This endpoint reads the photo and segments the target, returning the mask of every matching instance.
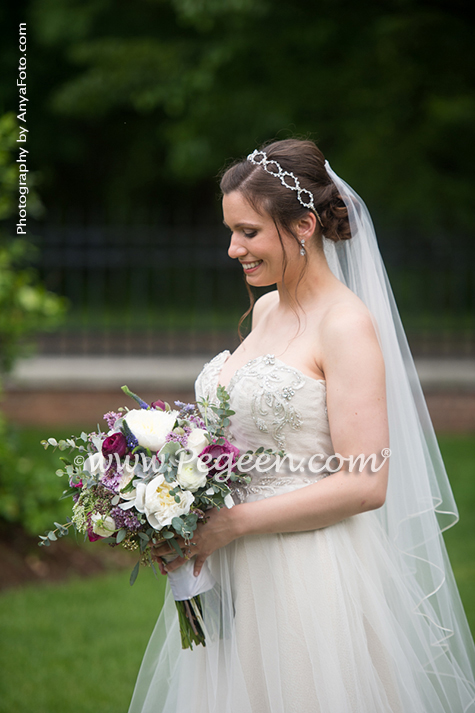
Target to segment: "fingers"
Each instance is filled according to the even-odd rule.
[[[165,567],[167,575],[168,574],[177,569],[184,564],[187,560],[184,558],[180,557],[176,557],[172,562],[167,563]]]
[[[157,546],[152,546],[153,555],[157,557],[166,557],[176,552],[170,545],[166,544],[161,544]]]
[[[193,541],[186,544],[178,539],[178,543],[183,553],[183,556],[177,556],[175,550],[166,543],[151,547],[151,557],[157,564],[161,574],[165,575],[175,570],[194,557],[198,558],[194,566],[194,573],[196,577],[201,570],[206,557],[198,552],[198,542]],[[173,559],[167,559],[173,556]]]
[[[199,575],[204,564],[207,558],[205,555],[198,555],[196,558],[193,572],[195,577]]]
[[[155,561],[157,561],[157,565],[159,570],[162,575],[167,575],[168,573],[168,569],[165,563],[159,558]]]

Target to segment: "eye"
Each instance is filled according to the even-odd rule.
[[[257,235],[257,231],[256,230],[252,230],[247,232],[243,230],[243,234],[248,238],[252,238],[256,236]]]

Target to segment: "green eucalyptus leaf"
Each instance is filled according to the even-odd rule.
[[[174,537],[173,538],[169,540],[169,542],[175,550],[180,557],[183,557],[184,555],[178,543]]]
[[[123,528],[119,530],[116,536],[116,543],[119,544],[124,540],[127,534],[127,533],[126,529]]]
[[[132,571],[130,577],[130,584],[132,587],[136,580],[139,573],[140,564],[140,560],[139,562],[137,562]]]

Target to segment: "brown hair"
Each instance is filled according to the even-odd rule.
[[[326,238],[337,241],[351,238],[347,209],[325,168],[325,159],[319,148],[311,140],[287,139],[264,144],[259,150],[264,151],[268,158],[277,161],[285,171],[292,172],[299,179],[301,187],[310,191],[314,198],[314,204],[322,223],[322,230]],[[227,168],[221,178],[220,187],[224,195],[238,189],[258,213],[264,209],[285,232],[297,239],[292,230],[292,225],[309,211],[298,201],[296,192],[282,185],[278,178],[269,174],[260,167],[246,160],[239,160]]]
[[[272,159],[279,163],[283,170],[293,173],[299,180],[301,187],[311,192],[314,199],[314,204],[322,225],[318,221],[315,235],[320,246],[322,233],[329,239],[336,241],[351,239],[351,234],[347,209],[335,185],[331,180],[325,168],[325,157],[312,140],[286,139],[264,144],[259,150],[265,152],[268,160]],[[271,175],[260,167],[247,160],[238,160],[226,169],[221,177],[220,186],[223,196],[237,190],[258,213],[267,212],[275,223],[284,254],[283,267],[283,277],[287,266],[286,254],[279,228],[299,242],[292,226],[310,210],[302,206],[297,197],[296,192],[282,185],[278,177]],[[240,319],[239,328],[252,309],[255,299],[247,281],[246,285],[250,298],[250,307]],[[303,278],[307,263],[306,259],[299,281]]]

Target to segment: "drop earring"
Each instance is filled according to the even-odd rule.
[[[300,240],[301,246],[300,251],[300,255],[304,256],[306,255],[305,246],[305,240],[303,239]]]

